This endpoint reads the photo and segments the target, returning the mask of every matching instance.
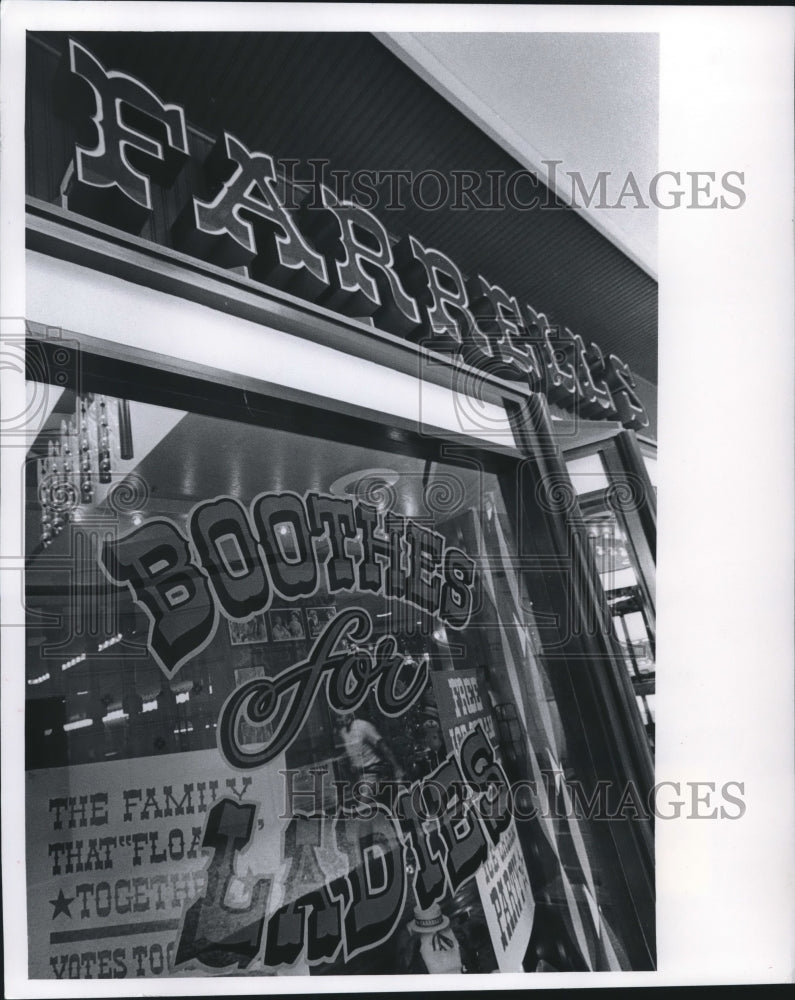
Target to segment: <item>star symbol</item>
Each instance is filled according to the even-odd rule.
[[[75,897],[70,898],[66,896],[61,888],[57,898],[49,901],[54,907],[54,911],[52,917],[53,920],[60,914],[64,914],[71,919],[71,913],[69,908]]]

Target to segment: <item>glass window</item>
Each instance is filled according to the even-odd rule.
[[[567,460],[566,465],[573,485],[578,495],[589,493],[607,488],[608,481],[601,454],[597,451],[578,458]]]
[[[654,557],[648,533],[649,527],[636,516],[642,488],[640,471],[631,472],[614,441],[606,441],[590,453],[566,460],[566,464],[585,519],[589,541],[610,609],[615,635],[634,688],[640,713],[652,751],[655,737],[654,716],[646,701],[655,689]],[[639,452],[656,495],[656,452],[651,445],[641,443]]]
[[[614,511],[592,504],[584,515],[588,536],[610,609],[616,637],[638,698],[638,702],[650,742],[654,747],[654,717],[642,699],[655,691],[655,651],[653,631],[648,620],[645,600],[633,558],[632,548],[625,528]]]
[[[515,537],[501,488],[501,462],[333,439],[329,431],[258,425],[65,389],[30,451],[27,467],[27,739],[31,976],[59,976],[82,950],[112,974],[396,972],[615,969],[627,966],[611,913],[611,861],[597,849],[590,824],[573,814],[568,778],[594,778],[575,695],[561,703],[546,667],[528,582],[517,574]],[[615,523],[593,521],[602,545],[600,572],[630,570]],[[619,605],[630,588],[616,587],[614,613],[624,623],[627,655],[639,665],[645,656],[642,622]],[[507,784],[514,786],[513,811],[506,807]]]

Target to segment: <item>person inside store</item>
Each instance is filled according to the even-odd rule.
[[[339,714],[335,720],[335,729],[345,752],[347,766],[351,779],[355,782],[361,780],[367,782],[373,795],[377,792],[379,782],[391,780],[402,780],[404,772],[391,750],[372,722],[363,718],[358,718],[351,712]]]

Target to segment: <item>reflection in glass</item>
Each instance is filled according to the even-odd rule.
[[[99,478],[81,497],[81,514],[44,542],[38,472],[64,417],[78,405],[74,394],[65,390],[29,454],[27,509],[27,766],[30,771],[65,768],[78,776],[82,765],[123,760],[147,774],[161,761],[171,768],[176,755],[209,751],[217,758],[218,715],[230,695],[243,684],[275,676],[308,656],[312,645],[340,612],[354,606],[365,609],[375,629],[361,646],[372,651],[382,636],[393,636],[406,664],[428,664],[431,682],[409,710],[394,718],[380,711],[372,694],[350,714],[334,712],[319,694],[284,757],[293,797],[312,796],[318,814],[332,817],[352,803],[351,790],[362,781],[380,798],[390,780],[420,781],[436,770],[476,725],[482,726],[509,781],[523,781],[531,816],[508,829],[513,845],[498,864],[492,848],[476,875],[442,898],[440,920],[453,935],[464,972],[492,972],[507,966],[491,913],[512,912],[527,935],[511,967],[567,970],[620,968],[625,960],[609,925],[610,903],[600,886],[611,877],[588,827],[571,809],[567,780],[595,778],[575,700],[561,707],[542,650],[528,585],[515,568],[516,543],[496,472],[472,465],[444,462],[133,402],[125,405],[133,448],[119,449],[112,424],[102,445],[115,457],[108,483]],[[475,561],[478,577],[477,599],[465,628],[450,627],[435,610],[354,588],[327,588],[325,574],[311,597],[290,601],[275,593],[267,609],[241,621],[222,619],[207,645],[167,678],[147,648],[149,621],[126,587],[115,587],[98,568],[99,547],[154,518],[166,519],[185,535],[191,510],[201,501],[231,495],[246,509],[261,492],[289,491],[302,498],[309,489],[353,500],[385,516],[408,518]],[[653,676],[653,659],[624,536],[615,518],[601,514],[589,520],[589,533],[628,668],[635,679]],[[416,902],[409,890],[397,932],[377,947],[346,962],[342,954],[311,973],[417,971]],[[240,720],[235,739],[248,750],[268,744],[272,730]],[[236,543],[220,540],[230,578],[241,571],[242,555]],[[286,562],[300,558],[297,536],[286,521],[280,538]],[[501,862],[514,872],[510,904],[494,879]],[[328,535],[314,538],[318,567],[335,557]],[[362,540],[354,531],[344,545],[354,563],[362,557]],[[429,556],[424,582],[436,574]],[[637,688],[649,712],[648,692]],[[102,399],[115,412],[119,401]]]

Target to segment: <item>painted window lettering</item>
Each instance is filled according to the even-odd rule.
[[[275,677],[256,679],[235,690],[223,708],[219,721],[219,746],[227,761],[236,768],[259,767],[273,759],[290,745],[303,724],[324,680],[328,705],[338,713],[349,712],[360,706],[372,688],[378,709],[385,715],[394,716],[402,714],[421,694],[428,681],[427,664],[398,654],[394,636],[382,636],[376,643],[374,653],[362,648],[344,646],[347,640],[363,644],[374,630],[369,613],[360,608],[347,608],[336,615],[318,636],[308,657],[285,670]],[[256,750],[248,753],[239,743],[236,736],[241,717],[257,724],[269,724],[274,727],[272,737]]]
[[[173,522],[161,518],[143,523],[121,538],[104,544],[98,561],[112,583],[125,584],[150,620],[149,644],[154,657],[169,678],[212,639],[219,622],[218,610],[229,620],[245,620],[269,608],[274,593],[287,600],[310,597],[318,590],[322,572],[328,593],[351,588],[353,563],[358,562],[358,589],[395,599],[435,615],[451,629],[464,629],[474,606],[476,582],[475,563],[464,552],[448,544],[442,535],[399,515],[384,513],[363,502],[351,506],[330,495],[282,493],[261,493],[251,504],[249,513],[232,497],[221,497],[194,506],[188,520],[189,539]],[[316,543],[322,538],[328,540],[332,551],[321,568]],[[360,543],[355,556],[348,543],[358,539]]]
[[[214,971],[248,968],[261,952],[265,967],[293,966],[304,952],[310,967],[344,957],[345,962],[389,939],[398,924],[410,886],[423,910],[470,881],[490,855],[490,845],[499,845],[510,822],[510,788],[506,777],[480,724],[466,736],[458,752],[451,753],[431,775],[400,790],[393,812],[379,804],[369,817],[343,812],[333,816],[294,814],[283,836],[285,870],[278,880],[270,873],[256,874],[246,907],[232,910],[225,901],[235,868],[235,855],[246,849],[255,833],[256,804],[224,798],[214,803],[206,820],[202,846],[210,851],[204,888],[185,911],[174,959],[175,969],[207,968]],[[320,851],[332,846],[346,859],[346,874],[329,880],[318,860]],[[526,875],[523,864],[513,879],[527,893]],[[504,920],[516,922],[521,909],[515,901]],[[489,803],[503,803],[496,818]],[[497,899],[494,912],[502,915],[502,903]],[[413,876],[409,876],[408,858],[413,858]],[[512,928],[502,931],[507,940]]]
[[[105,638],[88,644],[69,630],[100,602],[82,610],[68,581],[43,605],[62,621],[45,640],[80,642],[60,652],[54,681],[37,682],[48,664],[44,641],[29,647],[29,724],[42,748],[29,771],[31,927],[43,928],[29,961],[38,974],[68,977],[251,974],[435,971],[432,934],[448,937],[445,965],[464,972],[517,971],[527,964],[538,888],[557,876],[570,839],[559,839],[534,792],[534,752],[566,758],[565,736],[550,704],[551,727],[521,711],[553,674],[535,658],[537,614],[524,598],[498,460],[484,468],[328,436],[228,419],[140,404],[131,416],[156,442],[137,470],[151,486],[141,510],[123,511],[97,503],[71,526],[113,618]],[[569,895],[559,903],[575,919],[586,919],[582,950],[599,931]],[[590,870],[579,854],[565,856],[566,871],[590,887]],[[130,941],[100,949],[109,928]],[[513,808],[516,783],[523,780],[522,817]],[[54,721],[53,690],[61,696],[62,718]],[[234,437],[237,449],[227,457],[222,446]],[[539,842],[558,847],[537,858]]]

